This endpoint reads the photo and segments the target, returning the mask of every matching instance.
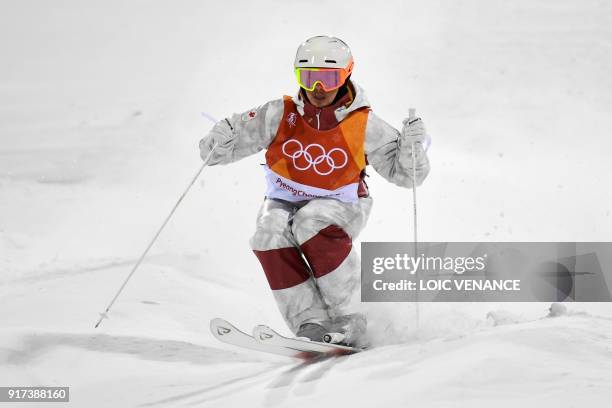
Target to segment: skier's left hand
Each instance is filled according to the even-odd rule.
[[[403,140],[411,145],[414,143],[419,143],[423,144],[427,138],[425,127],[423,121],[419,118],[407,118],[403,120],[404,126],[402,130],[401,136]]]

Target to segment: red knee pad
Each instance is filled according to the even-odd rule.
[[[309,263],[315,278],[321,277],[337,269],[344,260],[349,254],[352,248],[352,241],[349,235],[343,229],[336,225],[330,225],[317,233],[317,234],[301,245],[301,249]]]
[[[255,254],[260,262],[265,273],[271,289],[274,290],[286,289],[297,285],[305,281],[310,278],[310,273],[299,252],[296,248],[290,247],[263,251],[257,250],[252,250]]]

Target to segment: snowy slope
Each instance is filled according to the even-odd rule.
[[[608,241],[612,230],[609,152],[610,146],[612,6],[596,1],[330,2],[236,2],[161,1],[51,2],[5,1],[0,23],[0,385],[70,385],[72,406],[311,406],[323,403],[357,406],[491,406],[603,406],[612,396],[612,307],[608,304],[572,304],[570,316],[543,320],[548,304],[422,304],[420,327],[415,326],[413,304],[376,304],[369,307],[375,349],[364,354],[298,368],[282,358],[248,353],[217,343],[208,332],[208,319],[220,315],[247,329],[262,322],[286,331],[248,242],[264,189],[259,155],[229,166],[206,170],[114,307],[110,319],[95,331],[92,326],[200,164],[196,143],[212,125],[208,117],[220,118],[296,90],[290,67],[297,43],[318,32],[338,35],[352,45],[356,59],[355,80],[365,88],[376,112],[397,127],[412,105],[423,118],[433,138],[431,175],[419,191],[420,238],[424,240],[552,241]],[[411,195],[372,174],[370,184],[376,203],[362,241],[411,240]],[[492,310],[508,324],[496,326],[486,314]]]

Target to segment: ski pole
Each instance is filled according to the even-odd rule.
[[[417,237],[417,205],[416,182],[416,144],[414,141],[411,146],[412,162],[413,172],[412,176],[413,210],[413,219],[414,241],[414,256],[416,260],[418,256]],[[415,311],[416,327],[418,332],[420,317],[419,309],[418,290],[418,286],[415,295],[416,300],[415,305]],[[409,111],[409,119],[408,117],[409,124],[421,119],[416,118],[416,108],[410,108]],[[418,268],[415,273],[417,284],[418,284],[419,275]]]
[[[108,314],[111,308],[125,287],[132,276],[138,268],[170,219],[186,195],[207,165],[211,158],[217,146],[216,142],[209,153],[204,160],[204,162],[200,167],[185,190],[180,197],[160,227],[155,235],[146,248],[117,292],[108,305],[104,312],[100,313],[100,317],[95,326],[96,329],[101,323],[103,319],[108,318]]]

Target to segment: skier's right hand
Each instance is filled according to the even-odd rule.
[[[206,159],[214,148],[216,151],[227,150],[232,148],[235,135],[231,126],[228,120],[224,119],[223,121],[217,122],[209,134],[200,141],[199,147],[202,160],[206,160]],[[215,164],[214,159],[211,157],[208,164]]]

